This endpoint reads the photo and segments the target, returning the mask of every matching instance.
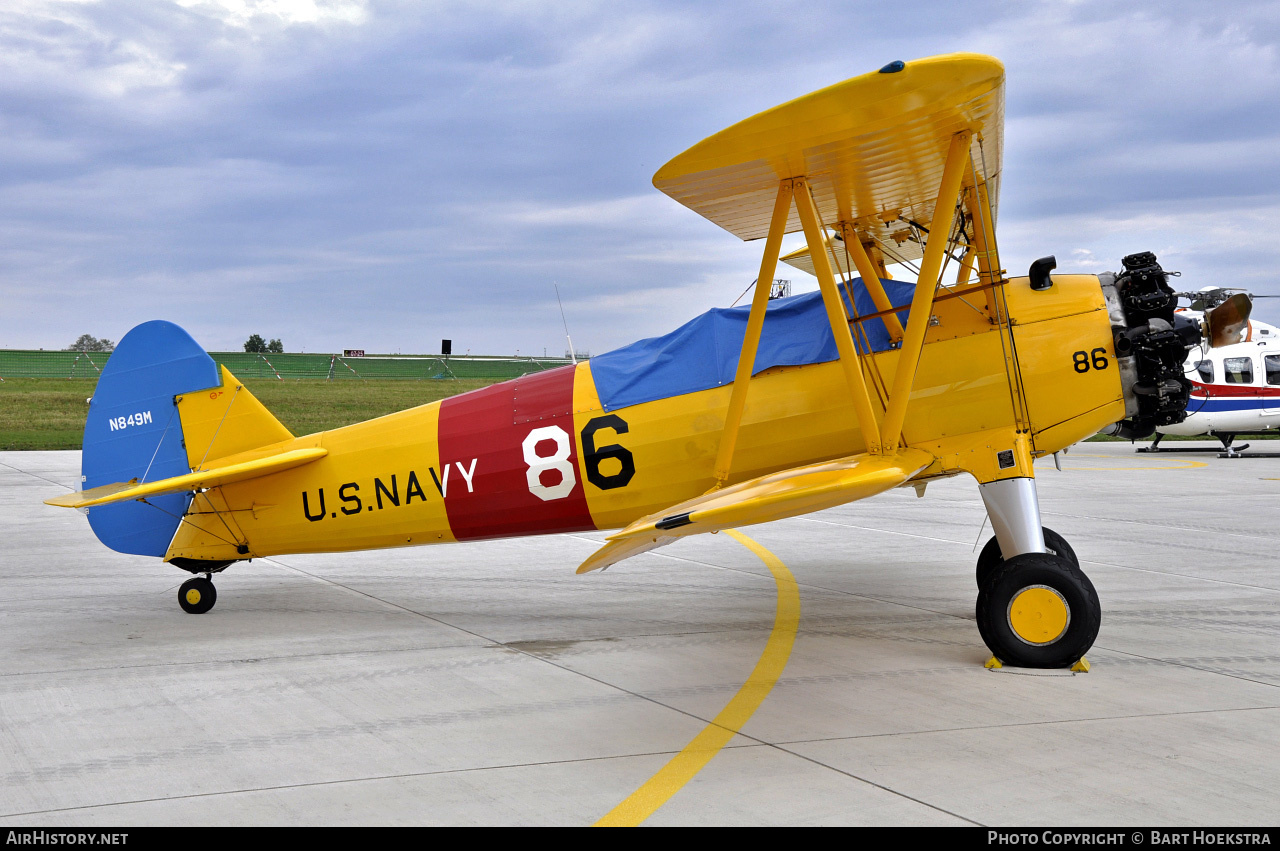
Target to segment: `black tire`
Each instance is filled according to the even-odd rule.
[[[195,577],[184,582],[180,587],[178,596],[181,608],[186,612],[192,614],[202,614],[208,612],[215,605],[217,596],[215,587],[212,582],[203,577]]]
[[[984,547],[979,556],[976,571],[977,588],[981,589],[984,580],[997,567],[1004,562],[997,539],[993,536]],[[1047,549],[1052,553],[1067,558],[1078,570],[1080,566],[1078,558],[1069,544],[1061,535],[1046,527],[1041,527]]]
[[[996,658],[1007,665],[1035,668],[1063,668],[1072,666],[1090,649],[1100,628],[1101,608],[1095,589],[1086,575],[1064,557],[1043,553],[1021,554],[1004,562],[996,568],[979,591],[976,608],[977,624],[984,641]],[[1039,642],[1018,634],[1014,624],[1016,620],[1027,632],[1028,614],[1014,606],[1015,599],[1023,601],[1036,599],[1022,596],[1025,591],[1058,605],[1044,595],[1045,591],[1051,592],[1066,607],[1066,623],[1058,634],[1051,636],[1044,632],[1045,641]]]

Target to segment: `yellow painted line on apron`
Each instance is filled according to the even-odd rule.
[[[705,729],[645,783],[597,822],[595,826],[638,826],[654,813],[695,776],[737,733],[764,701],[786,666],[794,642],[800,615],[800,600],[796,582],[790,571],[775,555],[747,536],[735,530],[726,530],[728,534],[755,554],[771,570],[777,589],[777,605],[773,629],[762,654],[751,674],[737,693]]]
[[[1087,471],[1124,471],[1147,470],[1180,470],[1209,467],[1208,463],[1190,460],[1181,460],[1176,462],[1174,466],[1160,465],[1129,466],[1117,467],[1078,467],[1064,465],[1063,472],[1074,470]],[[1092,454],[1076,454],[1072,453],[1071,458],[1110,458],[1115,456]]]

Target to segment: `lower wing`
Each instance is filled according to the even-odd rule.
[[[664,545],[682,537],[786,518],[832,507],[874,495],[905,483],[934,461],[933,456],[921,450],[903,449],[891,456],[860,454],[832,461],[784,470],[711,492],[642,518],[608,538],[608,543],[583,563],[576,572],[583,573],[608,567],[622,560]]]

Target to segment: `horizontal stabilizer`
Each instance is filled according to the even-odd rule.
[[[607,567],[631,556],[657,548],[685,536],[792,517],[832,507],[874,495],[904,483],[933,462],[933,456],[921,450],[904,449],[892,456],[855,455],[829,462],[805,466],[770,474],[705,494],[643,518],[608,538],[608,543],[582,564],[576,572],[583,573]]]
[[[46,504],[63,507],[84,508],[145,498],[155,496],[206,489],[259,477],[304,465],[327,455],[328,449],[316,447],[287,451],[250,461],[235,463],[146,483],[134,481],[104,485],[87,490],[45,500]]]

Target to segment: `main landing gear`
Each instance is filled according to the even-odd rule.
[[[1217,452],[1219,458],[1238,458],[1243,457],[1242,452],[1250,447],[1250,443],[1237,446],[1232,445],[1238,435],[1234,433],[1210,432],[1212,436],[1218,439],[1222,445],[1222,450],[1199,447],[1175,449],[1165,448],[1159,448],[1159,443],[1164,436],[1161,432],[1156,434],[1150,446],[1136,448],[1137,453],[1181,452]]]
[[[1219,456],[1221,458],[1236,458],[1241,457],[1241,451],[1249,448],[1249,444],[1233,447],[1233,443],[1236,436],[1235,434],[1227,434],[1215,433],[1215,436],[1219,439],[1222,444],[1223,449]]]
[[[978,594],[975,614],[980,634],[995,657],[1005,665],[1036,668],[1067,668],[1077,663],[1094,643],[1100,626],[1101,610],[1096,591],[1081,569],[1074,551],[1060,535],[1040,525],[1040,514],[1033,479],[1020,477],[979,486],[996,534],[984,548],[977,563]]]
[[[998,538],[993,536],[984,547],[978,558],[976,572],[977,585],[980,590],[985,580],[997,567],[1001,566],[1004,562]],[[1041,527],[1047,553],[1061,556],[1068,560],[1075,568],[1079,570],[1079,561],[1072,548],[1062,536],[1047,527]]]

